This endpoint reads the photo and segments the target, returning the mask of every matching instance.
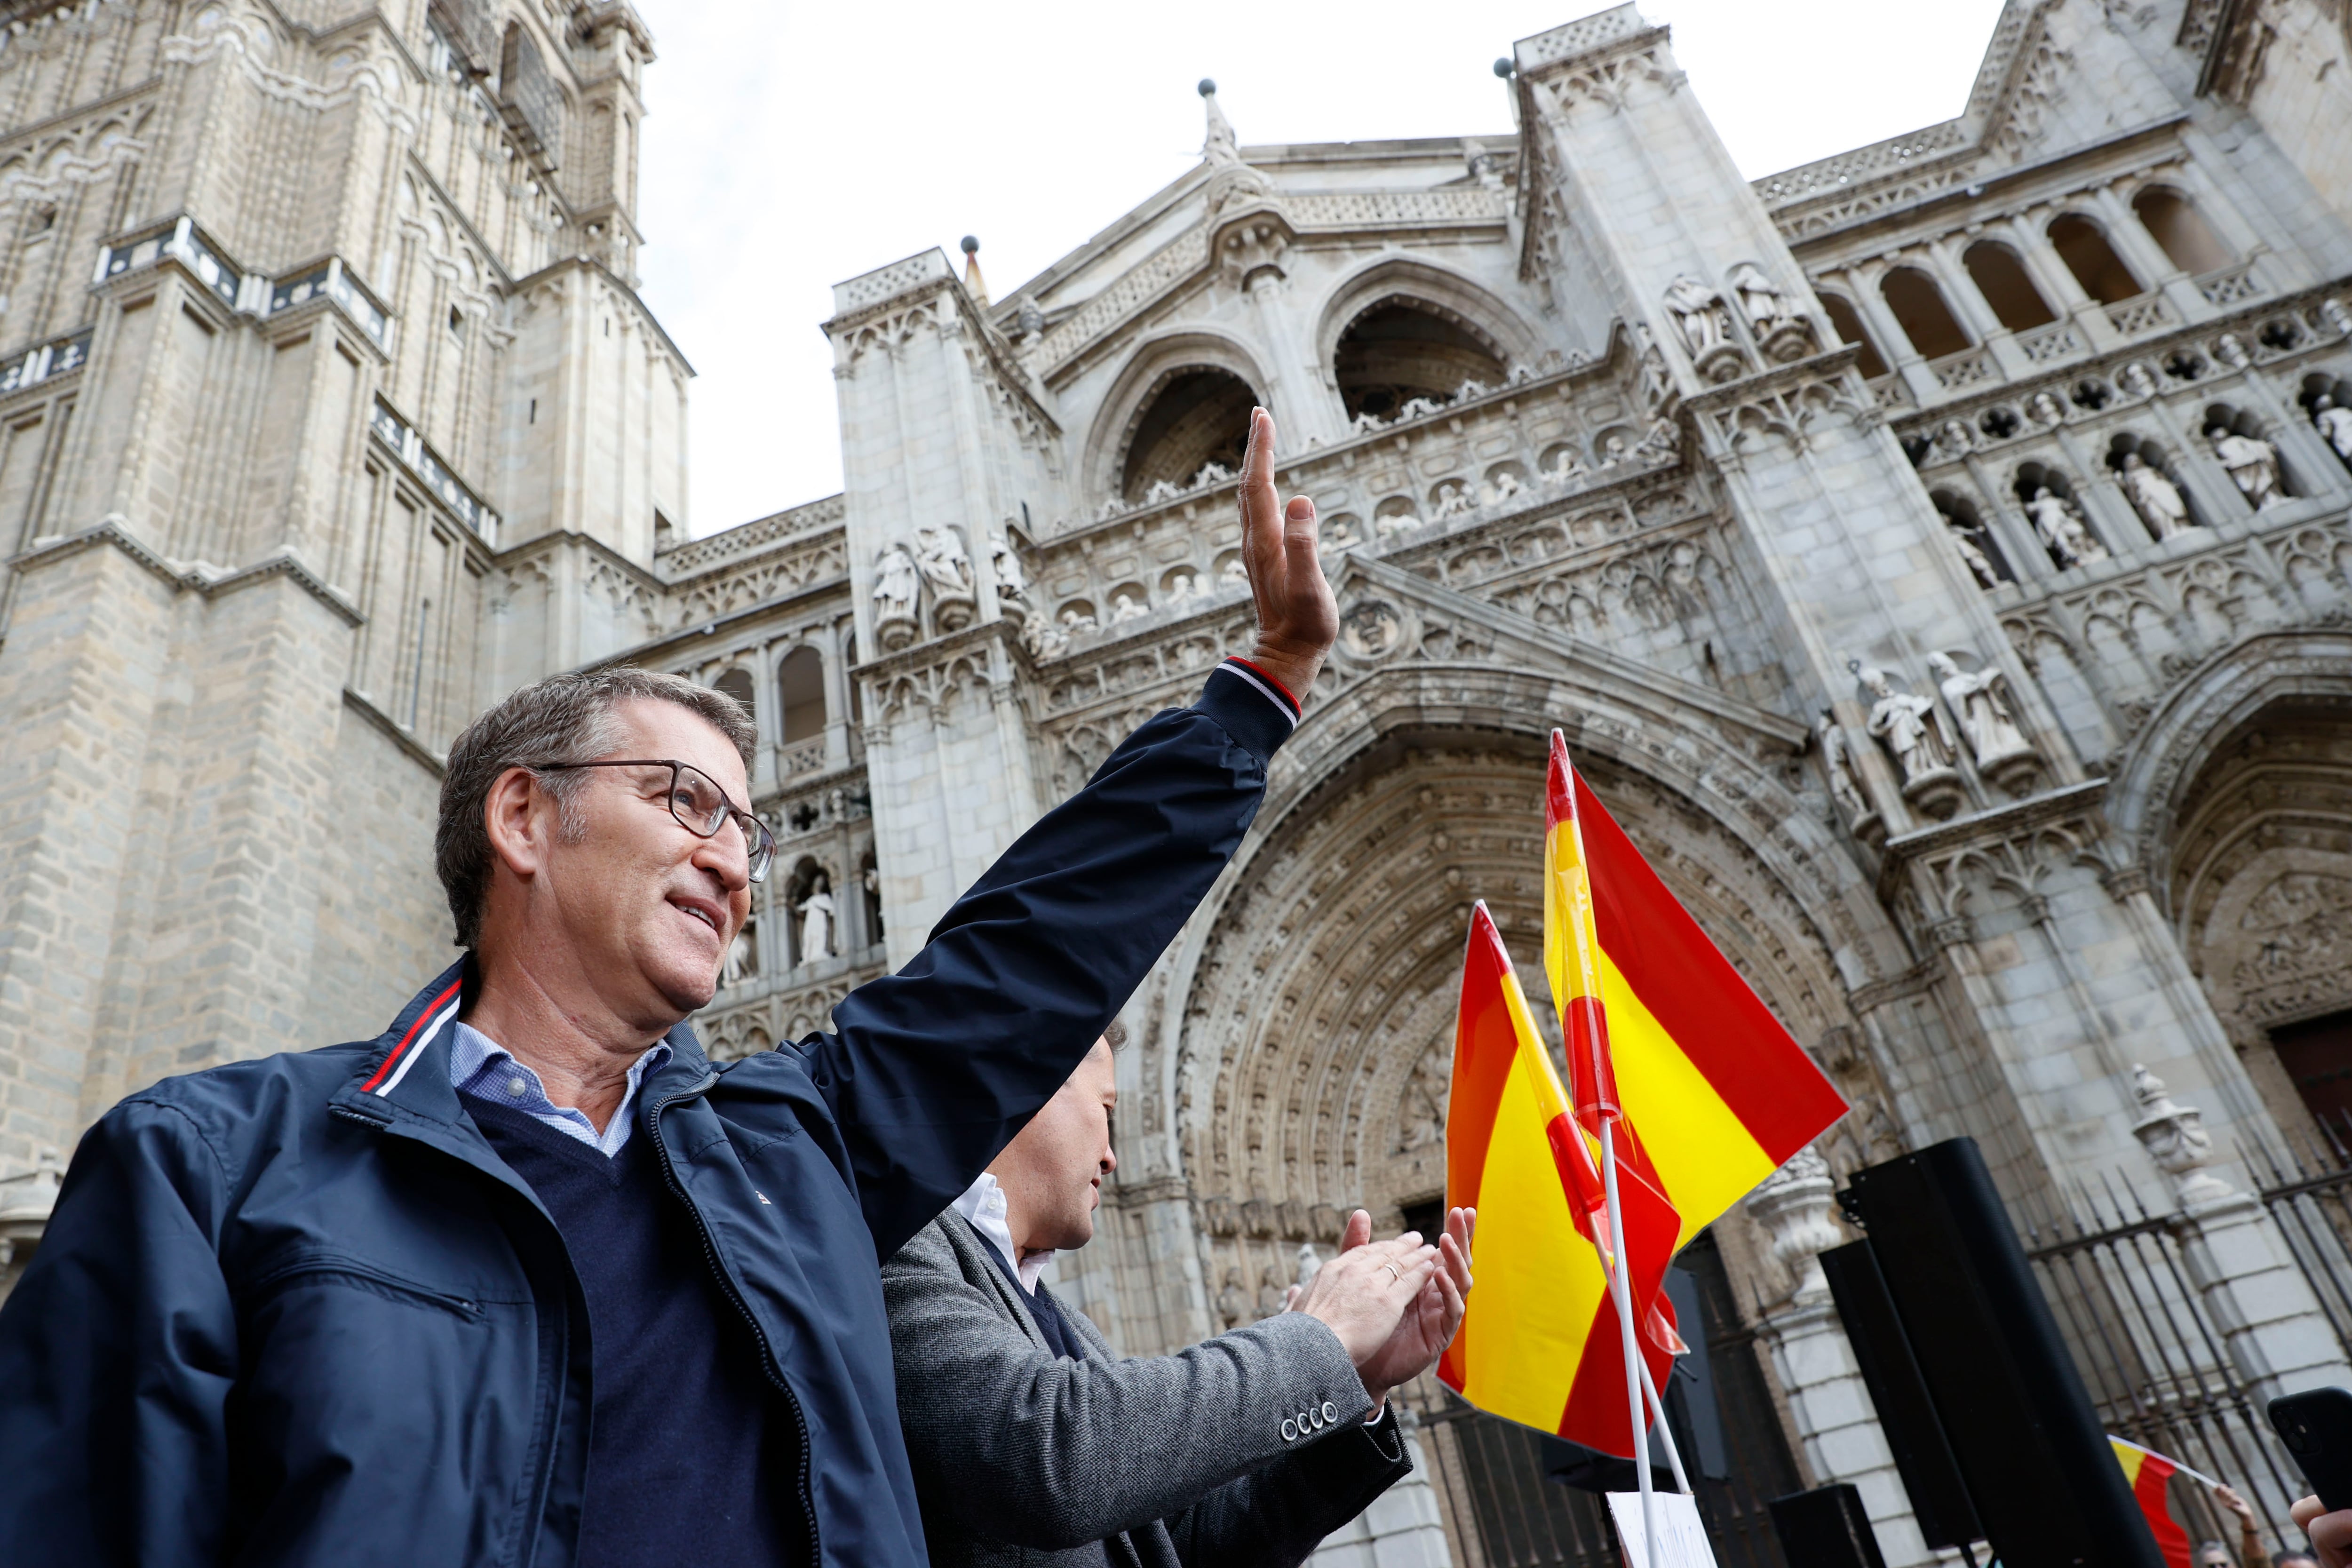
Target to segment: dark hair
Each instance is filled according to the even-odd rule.
[[[1114,1019],[1104,1029],[1101,1037],[1115,1055],[1128,1045],[1129,1037],[1129,1032],[1123,1022]]]
[[[735,746],[750,772],[757,735],[751,719],[731,696],[674,675],[618,667],[554,676],[523,687],[476,719],[452,744],[440,795],[435,842],[436,868],[454,916],[456,943],[469,950],[477,946],[494,858],[485,820],[486,798],[499,777],[515,765],[592,761],[613,745],[611,714],[619,702],[642,698],[671,702],[708,721]],[[572,804],[584,776],[576,771],[534,773],[558,805],[566,833],[579,832]]]

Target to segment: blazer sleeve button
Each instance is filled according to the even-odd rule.
[[[1321,1415],[1323,1421],[1327,1423],[1336,1421],[1339,1416],[1335,1404],[1326,1400],[1321,1408]]]
[[[1297,1435],[1297,1424],[1294,1418],[1286,1417],[1281,1424],[1280,1434],[1285,1442],[1294,1441]]]

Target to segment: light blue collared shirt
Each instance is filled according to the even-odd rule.
[[[609,1158],[625,1147],[632,1132],[634,1102],[643,1077],[662,1068],[673,1053],[667,1042],[659,1042],[642,1055],[627,1072],[625,1095],[601,1134],[583,1110],[553,1105],[535,1070],[515,1058],[509,1051],[460,1020],[455,1024],[450,1057],[451,1085],[460,1091],[512,1107],[545,1125],[598,1149]]]

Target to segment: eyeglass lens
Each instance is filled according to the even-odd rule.
[[[734,811],[724,791],[703,773],[683,763],[677,764],[669,805],[673,816],[691,831],[705,838],[715,837],[728,823]],[[773,852],[772,840],[763,827],[754,827],[749,818],[737,818],[738,833],[743,835],[751,878],[755,881],[762,879]]]

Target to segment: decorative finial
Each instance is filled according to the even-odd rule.
[[[968,291],[979,304],[984,307],[989,303],[989,296],[977,258],[980,243],[976,236],[967,235],[961,239],[960,247],[967,260],[964,282]]]
[[[1512,59],[1507,57],[1497,58],[1493,62],[1492,70],[1496,78],[1507,80],[1516,74],[1515,66]]]
[[[1203,98],[1213,97],[1217,90],[1217,86],[1213,79],[1202,78],[1197,85],[1197,92]]]

